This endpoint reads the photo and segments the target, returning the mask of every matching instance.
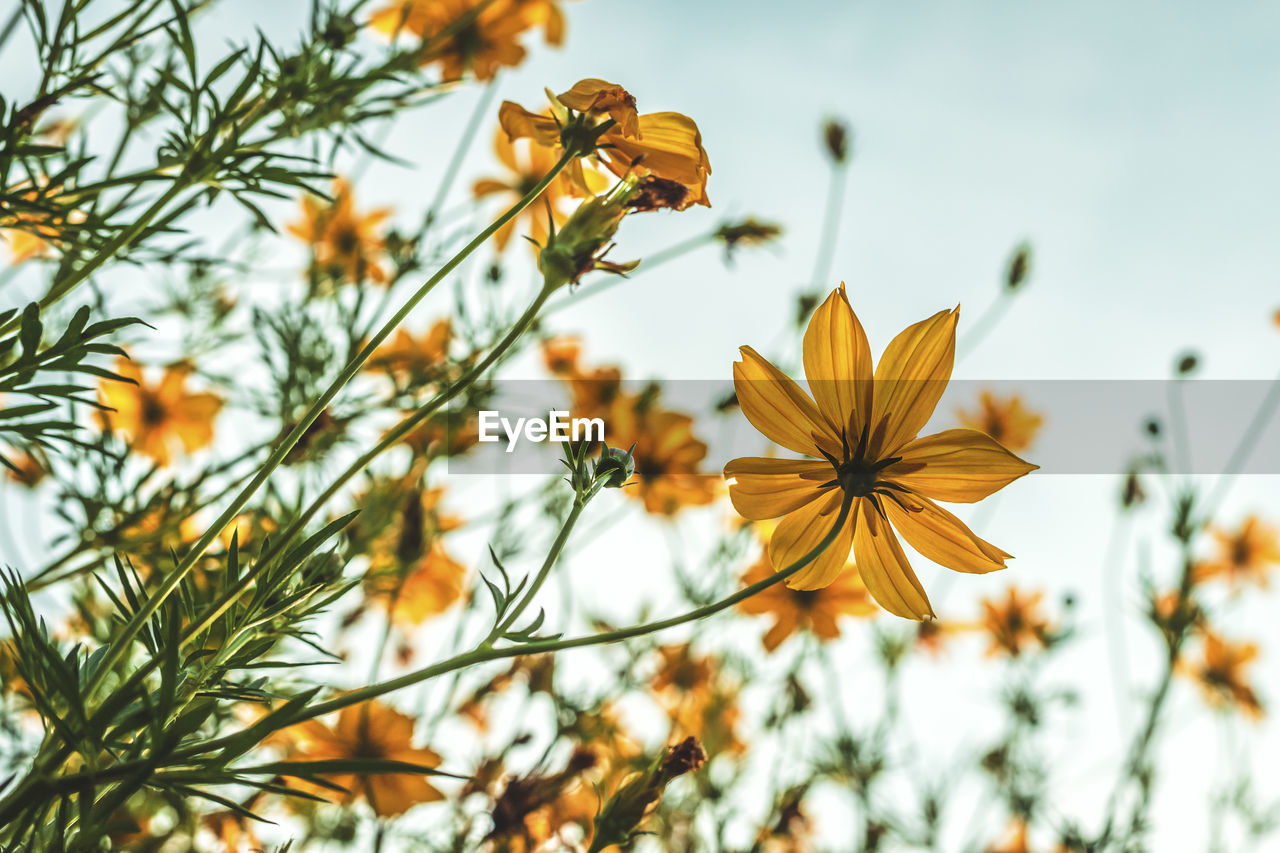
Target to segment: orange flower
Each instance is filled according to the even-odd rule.
[[[765,589],[740,603],[739,607],[747,613],[773,616],[773,625],[762,639],[765,649],[772,652],[786,639],[798,630],[806,630],[825,641],[840,636],[838,616],[869,617],[879,611],[856,572],[846,571],[829,586],[818,590],[795,590],[776,584]],[[760,558],[744,575],[742,583],[747,586],[772,576],[776,572],[765,548]]]
[[[13,458],[0,461],[4,468],[6,476],[12,481],[28,487],[36,487],[49,473],[44,464],[34,456],[26,451]],[[3,464],[6,460],[10,464]]]
[[[991,641],[987,653],[991,657],[1001,653],[1016,658],[1027,651],[1033,643],[1045,649],[1053,640],[1053,628],[1040,612],[1039,606],[1043,596],[1042,591],[1024,595],[1014,586],[1009,586],[1005,600],[985,599],[981,602],[983,613],[981,625],[987,632]]]
[[[705,505],[713,501],[718,493],[719,479],[697,471],[707,452],[707,445],[693,436],[691,416],[662,409],[631,396],[616,398],[605,421],[612,445],[626,449],[634,445],[635,475],[625,491],[643,501],[647,512],[670,516],[687,506]]]
[[[544,340],[541,345],[544,364],[547,370],[554,375],[561,376],[573,376],[579,373],[579,359],[581,351],[581,342],[578,338],[568,335],[561,335]]]
[[[1019,396],[1015,395],[1004,398],[996,398],[990,391],[983,391],[980,397],[979,410],[974,412],[959,409],[958,414],[962,426],[984,432],[1009,450],[1016,452],[1026,450],[1032,443],[1044,420],[1043,416],[1025,408]]]
[[[694,657],[690,644],[664,646],[657,650],[663,662],[651,682],[653,693],[672,721],[672,739],[694,736],[702,742],[708,754],[713,756],[721,752],[739,753],[747,749],[735,732],[740,713],[737,704],[737,686],[723,681],[718,663],[707,657]]]
[[[301,203],[304,218],[288,225],[286,230],[311,245],[315,267],[334,278],[358,283],[366,279],[379,283],[387,283],[387,272],[376,259],[384,251],[384,242],[378,228],[391,214],[390,208],[380,208],[364,213],[357,213],[352,191],[345,179],[337,178],[333,184],[333,201],[329,202],[312,195],[303,196]]]
[[[589,78],[580,81],[569,90],[555,97],[552,115],[534,113],[510,101],[504,101],[499,112],[500,124],[511,139],[530,138],[538,145],[551,149],[556,158],[560,157],[561,128],[569,108],[603,120],[606,116],[616,123],[599,135],[593,157],[619,178],[634,176],[639,179],[638,192],[626,203],[630,207],[645,210],[664,208],[683,210],[694,204],[711,206],[705,188],[711,169],[698,127],[691,118],[676,112],[661,112],[641,115],[636,113],[634,98],[621,87],[603,80]],[[583,191],[595,192],[584,182],[574,176]]]
[[[915,648],[935,658],[940,657],[945,647],[946,642],[957,634],[971,627],[961,623],[938,620],[925,620],[917,623],[916,627]]]
[[[444,612],[461,598],[467,569],[447,554],[437,541],[405,578],[395,598],[392,618],[418,625],[428,618]]]
[[[411,746],[415,724],[412,718],[375,700],[342,709],[333,728],[317,720],[309,720],[283,730],[280,735],[291,745],[289,758],[302,761],[349,760],[377,760],[403,762],[426,767],[435,767],[441,762],[440,755],[429,749]],[[376,814],[383,817],[400,815],[416,804],[444,799],[443,795],[420,774],[397,773],[365,774],[348,773],[325,776],[328,781],[347,789],[346,802],[358,797],[366,799]],[[335,796],[327,789],[298,779],[297,787],[326,796]]]
[[[402,0],[373,13],[370,22],[373,28],[391,37],[405,31],[419,37],[422,43],[419,65],[439,64],[444,80],[458,80],[469,69],[479,81],[492,79],[500,67],[516,67],[525,59],[526,51],[519,41],[524,32],[535,27],[541,27],[547,44],[558,45],[563,41],[564,19],[556,0]]]
[[[169,464],[171,448],[176,438],[187,454],[209,445],[213,438],[213,422],[224,401],[212,393],[188,393],[184,387],[186,378],[191,372],[190,365],[178,364],[168,367],[158,385],[146,384],[140,367],[122,357],[117,363],[116,374],[138,383],[133,385],[112,380],[105,380],[100,388],[103,404],[115,411],[101,413],[109,428],[123,431],[128,435],[130,446],[151,457],[162,466]]]
[[[987,846],[986,853],[1032,853],[1029,844],[1029,827],[1026,821],[1022,819],[1015,819],[1010,824],[1003,841],[999,846]]]
[[[815,311],[804,337],[804,365],[813,398],[750,347],[741,347],[743,360],[734,366],[735,388],[744,415],[768,438],[792,451],[821,459],[739,458],[726,465],[725,475],[736,479],[729,492],[737,512],[753,521],[784,516],[769,541],[770,560],[779,568],[795,564],[829,535],[843,501],[851,500],[850,514],[833,541],[814,561],[786,579],[793,589],[818,589],[829,584],[844,570],[851,550],[865,586],[880,605],[896,615],[919,620],[934,616],[931,605],[895,535],[895,529],[922,555],[958,572],[983,573],[1003,568],[1010,555],[980,538],[934,500],[977,502],[1036,468],[976,430],[954,429],[923,438],[915,437],[930,418],[952,372],[958,311],[943,311],[903,331],[888,345],[874,373],[868,340],[841,286]]]
[[[1215,526],[1212,532],[1216,542],[1218,553],[1214,558],[1200,562],[1194,568],[1194,579],[1197,583],[1220,576],[1237,588],[1247,582],[1252,582],[1263,588],[1269,587],[1269,573],[1272,567],[1280,562],[1280,531],[1255,516],[1249,516],[1233,534]]]
[[[398,328],[392,340],[377,348],[366,364],[365,371],[386,371],[398,377],[421,380],[437,372],[447,362],[449,346],[453,338],[451,320],[445,318],[435,322],[422,337],[416,338],[404,328]]]
[[[1184,670],[1198,682],[1207,702],[1215,708],[1225,709],[1234,706],[1255,720],[1263,718],[1264,709],[1254,689],[1246,682],[1244,668],[1258,656],[1258,646],[1252,642],[1233,643],[1206,629],[1203,635],[1202,659],[1198,662],[1186,665]]]
[[[516,202],[533,189],[557,162],[558,155],[553,149],[525,140],[514,141],[500,128],[495,136],[494,149],[499,162],[510,171],[506,178],[488,178],[477,180],[473,186],[473,195],[478,199],[496,195],[509,204]],[[514,233],[520,219],[527,219],[531,227],[531,239],[540,246],[547,242],[551,221],[558,227],[568,219],[565,202],[587,194],[575,181],[598,192],[607,187],[607,180],[595,170],[579,168],[575,171],[564,171],[555,177],[535,202],[524,209],[521,214],[505,223],[494,235],[495,245],[499,252],[503,251]]]

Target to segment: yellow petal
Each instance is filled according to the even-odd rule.
[[[850,447],[854,447],[871,412],[873,371],[869,343],[864,330],[850,306],[842,283],[814,313],[804,336],[803,359],[806,377],[813,396],[832,431],[836,434],[846,431]]]
[[[832,532],[844,495],[838,488],[819,500],[815,500],[786,516],[774,531],[769,544],[769,557],[777,571],[784,570],[805,557]],[[853,518],[851,512],[834,541],[814,560],[788,578],[785,584],[792,589],[819,589],[831,583],[845,566],[853,540]]]
[[[859,505],[860,513],[854,537],[853,549],[858,570],[868,590],[876,601],[889,612],[904,618],[921,620],[935,616],[925,592],[913,571],[890,525],[879,516],[869,500],[860,500]]]
[[[903,458],[883,471],[883,477],[922,495],[949,502],[971,503],[983,499],[1038,467],[1022,460],[987,435],[976,430],[957,428],[914,440],[896,452]]]
[[[740,347],[743,361],[734,363],[734,385],[742,412],[756,428],[772,441],[797,453],[819,456],[821,447],[834,455],[841,453],[840,441],[831,434],[815,404],[797,384],[748,346]]]
[[[617,127],[605,133],[601,141],[611,147],[607,151],[612,170],[621,176],[634,166],[645,172],[704,191],[707,177],[711,172],[708,155],[702,145],[700,132],[693,120],[678,112],[659,112],[639,116],[637,133],[633,136],[625,136]]]
[[[569,90],[556,96],[564,106],[577,111],[597,115],[608,114],[623,135],[629,137],[635,137],[639,132],[635,98],[621,86],[596,78],[588,78],[579,81]]]
[[[930,418],[945,388],[953,367],[955,347],[955,330],[959,315],[957,311],[943,311],[904,330],[887,347],[875,371],[871,449],[874,456],[882,459],[916,436]]]
[[[966,573],[985,573],[1005,568],[1005,561],[1012,556],[977,536],[960,519],[926,498],[916,495],[908,495],[903,500],[905,507],[892,498],[882,502],[889,520],[911,547],[925,557],[947,568]]]
[[[822,485],[832,480],[834,473],[830,463],[804,460],[788,460],[745,457],[730,462],[725,469],[725,476],[736,478],[736,482],[729,487],[731,502],[739,514],[748,519],[756,521],[778,517],[789,513],[822,496]]]
[[[499,110],[499,123],[510,139],[531,138],[538,144],[549,147],[559,144],[559,128],[554,119],[548,116],[536,114],[511,101],[504,101]]]

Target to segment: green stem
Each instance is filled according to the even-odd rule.
[[[255,476],[240,492],[185,555],[182,560],[127,623],[106,653],[101,665],[85,688],[85,697],[89,700],[127,653],[132,642],[145,624],[186,576],[211,543],[236,516],[257,490],[262,486],[320,414],[363,366],[378,347],[430,291],[476,249],[538,197],[573,157],[567,152],[526,195],[473,239],[447,262],[421,287],[416,291],[370,340],[359,354],[346,365],[340,374],[278,445]],[[461,389],[456,385],[437,398],[437,408]],[[545,291],[535,305],[546,297]],[[284,536],[278,542],[283,545]]]
[[[834,542],[847,520],[852,504],[852,494],[846,493],[840,510],[830,531],[819,544],[798,560],[774,574],[715,602],[667,619],[644,623],[608,632],[565,639],[541,640],[504,648],[482,647],[419,670],[351,692],[308,708],[294,722],[316,718],[378,697],[453,671],[489,661],[613,643],[653,633],[705,618],[728,608],[789,577],[814,561]],[[198,752],[208,752],[221,747],[234,736],[214,740],[199,748]],[[181,751],[175,755],[186,757],[197,752]]]
[[[830,271],[844,203],[846,180],[848,169],[846,162],[838,162],[834,166],[829,185],[822,230],[810,286],[820,291],[831,286],[829,282]]]
[[[497,624],[481,646],[490,646],[507,632],[532,602],[544,583],[563,550],[576,523],[590,498],[594,496],[595,490],[585,495],[575,496],[574,503],[533,582],[517,604],[501,622]]]

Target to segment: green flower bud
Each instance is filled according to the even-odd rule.
[[[635,468],[632,452],[634,448],[624,451],[619,448],[609,448],[606,443],[603,448],[599,460],[595,463],[594,474],[595,480],[602,481],[604,486],[608,488],[620,488],[633,476]]]

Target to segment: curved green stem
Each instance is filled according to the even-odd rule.
[[[653,633],[710,616],[728,608],[787,578],[813,562],[834,542],[847,521],[852,503],[852,495],[846,492],[841,508],[829,533],[811,550],[798,560],[772,575],[717,601],[670,618],[640,624],[617,630],[565,639],[543,640],[502,648],[482,647],[399,677],[371,685],[310,707],[295,722],[315,718],[413,685],[444,674],[488,661],[612,643]],[[208,752],[220,747],[231,738],[220,738],[200,748],[199,752]]]

